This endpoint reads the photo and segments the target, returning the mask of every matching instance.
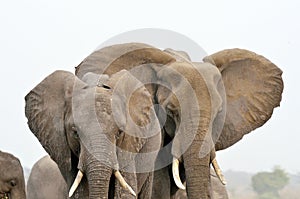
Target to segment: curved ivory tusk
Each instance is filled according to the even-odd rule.
[[[227,182],[226,181],[218,164],[216,158],[212,160],[212,164],[216,174],[223,185],[226,185]]]
[[[73,197],[72,196],[79,185],[81,181],[84,174],[79,170],[73,184],[72,185],[69,192],[69,197]]]
[[[183,190],[185,190],[185,187],[182,182],[180,178],[179,171],[179,160],[175,158],[173,158],[172,168],[173,178],[177,187]]]
[[[132,188],[128,184],[123,177],[119,171],[115,171],[114,174],[116,178],[120,183],[123,188],[127,190],[129,190],[130,193],[136,197],[136,194]]]

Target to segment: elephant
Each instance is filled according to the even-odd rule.
[[[27,182],[27,199],[35,199],[37,198],[50,199],[54,198],[59,199],[63,199],[68,198],[67,185],[64,179],[61,174],[57,165],[50,157],[51,156],[46,155],[36,162],[32,168],[29,178]],[[224,185],[220,182],[213,169],[210,170],[211,184],[213,198],[218,199],[228,199],[227,191]],[[183,199],[187,198],[185,190],[178,190],[175,196],[174,194],[175,199]]]
[[[18,158],[11,154],[6,152],[0,151],[0,198],[3,199],[26,199],[25,182],[24,174],[23,172],[23,168]]]
[[[58,70],[49,75],[26,95],[25,114],[28,120],[28,126],[46,151],[56,163],[67,185],[70,198],[151,198],[153,175],[153,169],[157,153],[161,144],[161,137],[158,120],[152,105],[151,96],[144,86],[126,70],[121,70],[111,76],[88,73],[81,80],[70,72]],[[147,164],[146,172],[136,172],[136,166],[142,161]],[[140,154],[148,154],[146,159]]]
[[[57,165],[50,157],[51,156],[46,155],[36,162],[33,166],[31,170],[30,175],[27,181],[27,199],[36,199],[40,198],[47,199],[54,199],[52,198],[60,199],[64,199],[68,198],[68,194],[67,185]]]
[[[282,71],[274,64],[264,57],[248,50],[235,48],[223,50],[204,58],[202,62],[192,62],[186,53],[170,49],[162,50],[144,43],[123,43],[105,47],[95,51],[85,58],[75,69],[75,75],[81,79],[88,72],[111,75],[121,70],[125,69],[142,82],[152,96],[152,103],[154,104],[157,116],[160,122],[162,137],[162,146],[156,160],[152,198],[168,198],[172,195],[170,186],[166,183],[160,183],[173,176],[176,185],[182,189],[186,189],[188,198],[211,198],[210,183],[210,163],[222,183],[226,183],[216,159],[216,151],[228,148],[243,138],[247,134],[266,123],[270,118],[274,109],[280,104],[283,88]],[[183,173],[186,177],[186,187],[182,184],[180,177]],[[168,172],[168,164],[172,162],[172,173]],[[182,165],[180,171],[179,165]]]

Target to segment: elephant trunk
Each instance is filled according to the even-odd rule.
[[[109,140],[102,135],[101,139],[92,139],[90,144],[86,146],[94,146],[92,147],[85,147],[85,145],[81,144],[81,149],[78,166],[79,171],[77,175],[76,180],[71,188],[70,193],[71,195],[75,188],[75,183],[78,179],[79,183],[83,175],[85,175],[88,182],[89,198],[93,199],[96,198],[108,198],[110,190],[110,180],[113,173],[123,189],[134,196],[136,195],[132,188],[126,181],[119,171],[117,158],[116,149],[115,145],[113,143],[113,139]]]
[[[117,160],[115,148],[112,144],[108,145],[108,143],[102,143],[106,139],[102,138],[102,140],[98,139],[90,140],[94,143],[89,143],[92,145],[86,145],[86,147],[81,143],[81,150],[79,158],[78,169],[84,173],[87,179],[88,183],[89,194],[89,198],[93,199],[96,198],[108,198],[110,179],[114,169],[115,165],[117,165]],[[95,148],[91,148],[87,146],[95,146]]]
[[[119,170],[117,170],[110,165],[98,159],[94,156],[93,155],[89,155],[86,160],[87,163],[85,167],[85,170],[88,182],[89,188],[89,198],[108,198],[109,191],[112,191],[110,186],[110,182],[112,174],[116,177],[115,178],[120,186],[119,189],[122,187],[122,189],[126,192],[122,195],[127,195],[126,199],[127,198],[132,197],[136,197],[136,194],[132,187],[128,184],[122,175]]]
[[[205,199],[212,197],[210,186],[210,152],[211,144],[210,140],[207,136],[209,131],[209,121],[202,118],[200,122],[200,127],[193,141],[183,155],[185,171],[187,192],[188,198],[194,199],[195,198],[200,199],[198,198]]]
[[[108,198],[108,196],[110,180],[112,173],[112,168],[106,165],[102,164],[97,160],[93,157],[89,157],[89,163],[87,164],[87,168],[86,173],[88,181],[89,187],[89,198],[93,199],[100,198]]]

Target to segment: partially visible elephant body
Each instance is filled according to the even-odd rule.
[[[57,164],[48,156],[45,156],[35,163],[31,170],[29,178],[27,182],[27,199],[64,199],[68,198],[68,194],[67,185],[58,168]]]
[[[26,199],[25,184],[25,180],[22,166],[18,158],[9,153],[4,152],[0,151],[0,198],[21,199]]]

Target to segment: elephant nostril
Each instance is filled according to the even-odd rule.
[[[18,184],[14,181],[16,180],[11,180],[10,183],[11,186],[13,187],[17,185]]]

